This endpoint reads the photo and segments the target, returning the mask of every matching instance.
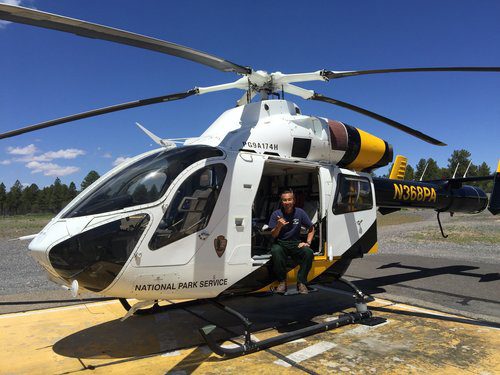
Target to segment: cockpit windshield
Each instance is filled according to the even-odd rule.
[[[195,162],[212,157],[223,156],[222,150],[213,147],[202,145],[193,145],[167,150],[163,150],[147,156],[122,170],[101,183],[97,188],[62,217],[66,218],[77,217],[118,210],[128,207],[145,204],[158,200],[166,191],[172,182],[182,171]]]

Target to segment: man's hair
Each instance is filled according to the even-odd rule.
[[[294,195],[294,192],[290,189],[289,189],[282,191],[282,193],[280,195],[280,197],[285,194],[290,194]]]

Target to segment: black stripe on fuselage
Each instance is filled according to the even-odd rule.
[[[344,274],[352,259],[363,257],[377,242],[377,229],[375,221],[365,233],[362,237],[361,237],[343,254],[339,260],[335,262],[323,273],[311,281],[315,283],[320,282],[324,282],[336,279]],[[237,282],[221,293],[221,295],[230,295],[243,294],[256,291],[261,289],[276,281],[272,268],[272,260],[266,264],[261,266]],[[290,259],[287,265],[287,272],[296,267],[296,264]]]

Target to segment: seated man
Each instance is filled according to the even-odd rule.
[[[314,229],[313,224],[304,210],[295,207],[295,200],[293,192],[286,190],[281,195],[281,202],[282,208],[273,212],[269,222],[269,227],[272,229],[271,234],[276,240],[271,249],[273,265],[273,268],[279,282],[279,286],[276,290],[277,293],[285,293],[287,289],[286,280],[286,258],[289,254],[300,266],[297,279],[297,289],[300,294],[307,294],[307,276],[311,268],[314,255],[309,246],[310,246],[314,236]],[[300,231],[302,225],[308,228],[307,242],[300,242]]]

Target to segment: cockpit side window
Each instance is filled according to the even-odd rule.
[[[209,165],[197,171],[184,181],[176,192],[168,208],[150,242],[149,246],[151,250],[156,250],[182,238],[199,231],[206,227],[210,219],[222,187],[227,171],[226,167],[222,164]]]
[[[218,148],[202,145],[195,145],[160,151],[151,155],[147,156],[122,170],[101,183],[92,193],[87,196],[62,217],[67,218],[98,214],[153,202],[162,197],[170,185],[180,173],[195,162],[212,157],[223,156],[223,152]]]

